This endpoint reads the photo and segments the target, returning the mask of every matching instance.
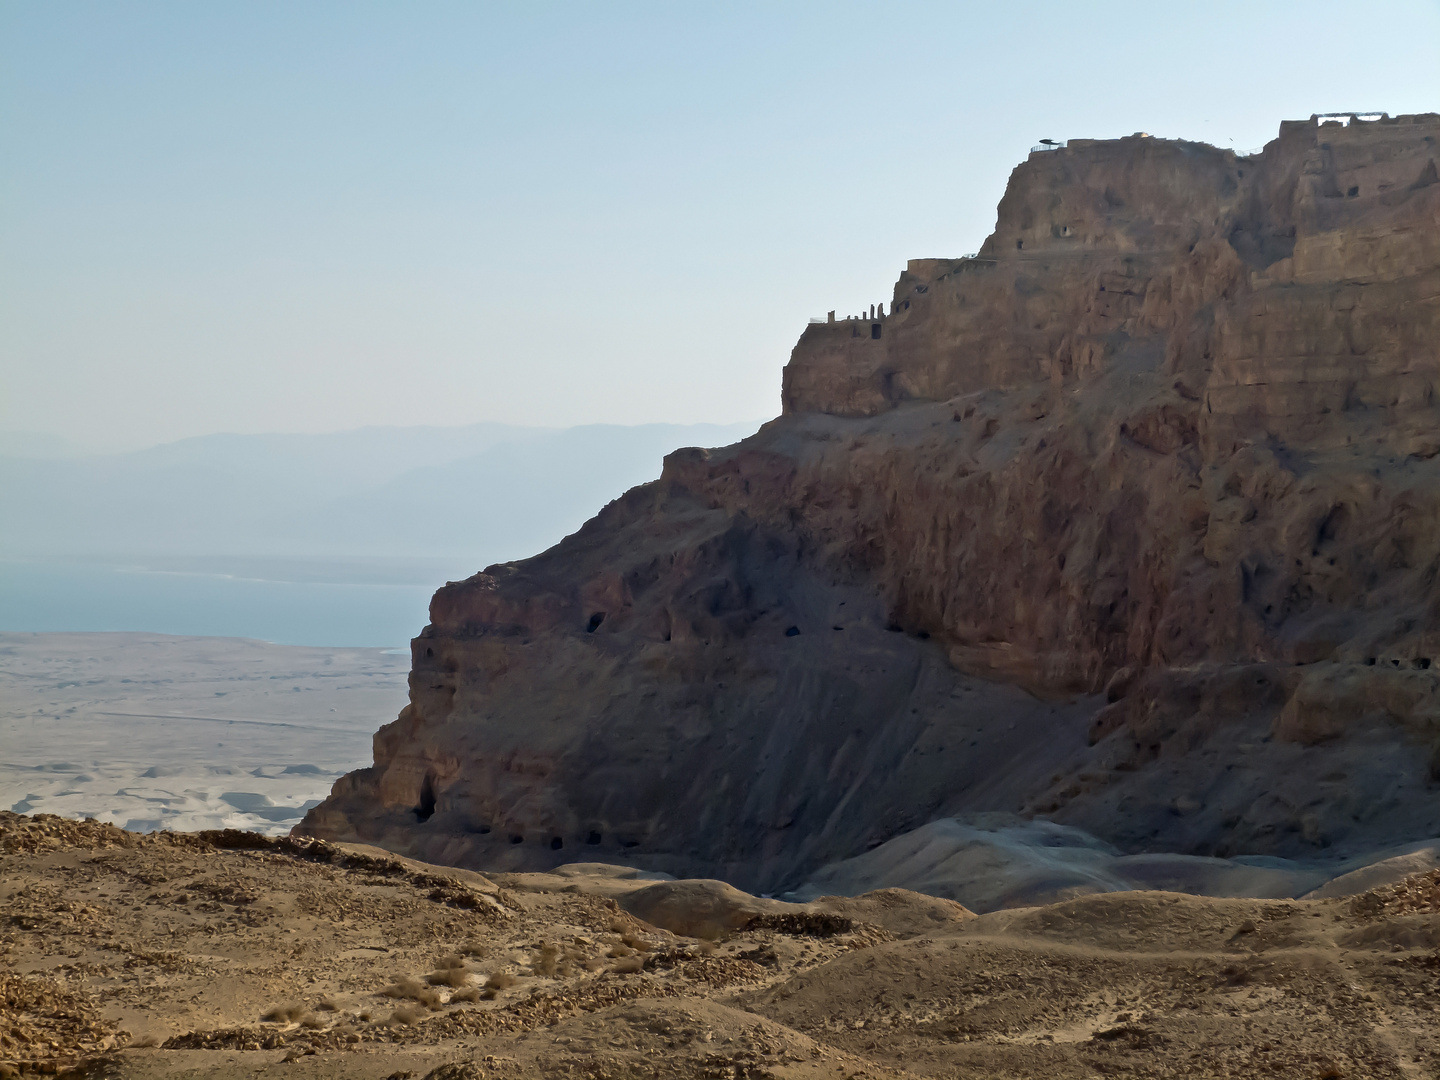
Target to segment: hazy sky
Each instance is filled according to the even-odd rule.
[[[0,0],[0,428],[45,430],[93,445],[131,446],[213,431],[328,431],[367,424],[730,421],[775,414],[782,366],[807,317],[884,301],[906,258],[973,252],[990,229],[1007,174],[1039,137],[1112,137],[1141,130],[1250,150],[1273,137],[1279,120],[1335,110],[1440,111],[1440,2],[1205,3],[650,3],[76,2]]]

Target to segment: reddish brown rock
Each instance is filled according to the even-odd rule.
[[[1440,115],[1349,123],[1288,122],[1260,156],[1141,136],[1034,154],[1012,174],[995,232],[975,259],[916,259],[898,281],[887,318],[810,325],[784,373],[784,415],[738,446],[671,454],[661,480],[632,491],[550,552],[441,588],[414,651],[411,706],[376,738],[376,768],[347,776],[301,828],[316,835],[372,841],[434,860],[530,869],[593,856],[772,890],[943,814],[990,809],[1045,813],[1132,850],[1302,854],[1440,834],[1440,796],[1428,768],[1440,683],[1440,458]]]

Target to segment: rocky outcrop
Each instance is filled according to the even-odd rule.
[[[1428,764],[1439,725],[1440,507],[1440,115],[1342,123],[1287,122],[1263,153],[1245,158],[1204,145],[1139,136],[1037,153],[1013,172],[993,234],[975,258],[913,260],[897,282],[887,318],[810,325],[784,371],[783,416],[735,447],[673,453],[660,480],[632,491],[551,551],[441,588],[413,652],[410,706],[376,737],[376,767],[346,776],[300,828],[317,836],[366,840],[438,861],[532,870],[585,855],[773,891],[938,817],[976,811],[1040,812],[1131,851],[1166,849],[1201,855],[1317,853],[1440,835],[1440,798]]]

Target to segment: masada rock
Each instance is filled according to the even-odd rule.
[[[375,737],[375,767],[346,775],[298,831],[373,844],[434,862],[521,871],[586,860],[729,881],[755,893],[793,889],[813,871],[943,817],[1004,811],[1086,830],[1122,852],[1336,858],[1440,834],[1440,787],[1431,774],[1440,715],[1440,114],[1361,122],[1287,121],[1261,154],[1243,157],[1207,145],[1140,136],[1035,153],[1012,174],[993,233],[975,258],[912,260],[881,317],[810,324],[784,370],[783,415],[737,446],[672,453],[659,480],[630,491],[550,551],[440,588],[413,651],[410,705]]]

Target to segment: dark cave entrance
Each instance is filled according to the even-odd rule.
[[[436,806],[436,798],[433,774],[427,773],[422,783],[419,802],[413,811],[418,822],[425,822],[433,816]]]

